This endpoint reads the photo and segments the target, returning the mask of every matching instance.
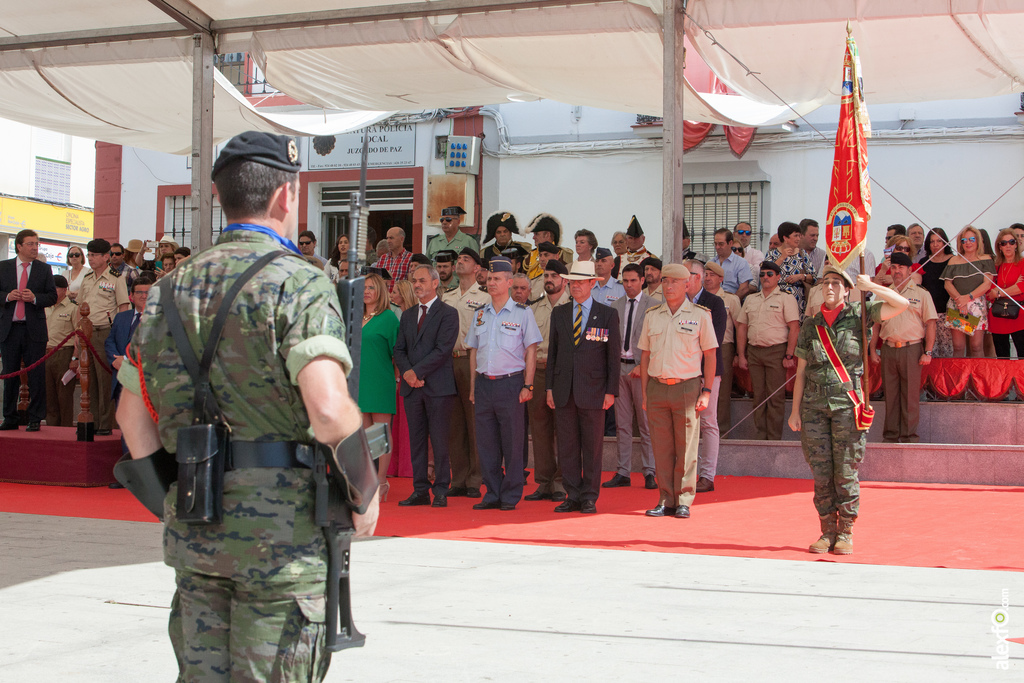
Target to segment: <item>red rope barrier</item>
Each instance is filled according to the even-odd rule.
[[[54,348],[37,361],[29,366],[13,373],[5,375],[0,375],[0,380],[7,380],[24,375],[43,364],[74,337],[79,336],[92,353],[93,362],[109,374],[112,374],[112,370],[105,363],[97,353],[90,341],[80,330],[75,330],[68,335]]]

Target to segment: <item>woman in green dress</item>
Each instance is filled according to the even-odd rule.
[[[363,416],[364,428],[376,423],[390,423],[396,411],[396,379],[393,355],[399,324],[397,316],[391,311],[385,282],[378,274],[368,274],[365,279],[364,300],[364,311],[360,354],[358,403]],[[391,457],[389,452],[380,457],[378,464],[378,474],[380,481],[380,500],[385,502],[389,486],[386,477]]]

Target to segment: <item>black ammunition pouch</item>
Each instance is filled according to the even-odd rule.
[[[180,315],[174,302],[172,279],[167,277],[159,286],[161,306],[182,360],[193,382],[194,388],[192,425],[178,429],[176,454],[178,487],[176,505],[176,517],[179,521],[194,525],[219,524],[223,513],[224,476],[230,444],[230,428],[219,408],[210,383],[210,369],[232,304],[246,282],[273,259],[286,255],[286,252],[272,252],[261,257],[239,276],[225,295],[215,316],[203,353],[202,360],[198,359],[185,331]]]
[[[162,448],[147,457],[135,459],[126,454],[114,465],[113,472],[116,480],[130,492],[150,511],[159,519],[163,520],[163,505],[171,483],[176,480],[175,456]]]

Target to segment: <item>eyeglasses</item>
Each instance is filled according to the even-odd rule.
[[[751,235],[752,230],[736,230],[735,233],[739,235]]]
[[[999,242],[998,243],[999,246],[1016,246],[1017,242],[1015,239],[1006,239],[1008,240],[1003,240]]]
[[[771,277],[779,275],[780,274],[773,272],[775,271],[761,271],[760,273],[760,277]]]
[[[975,243],[977,240],[977,238],[973,236],[969,237],[967,237],[961,238],[960,242],[963,243]]]
[[[297,243],[301,246],[307,246],[313,244],[313,242],[308,240],[304,241],[301,240]]]
[[[910,248],[908,247],[894,247],[893,251],[906,253],[910,253]]]

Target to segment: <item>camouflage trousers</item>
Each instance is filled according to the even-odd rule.
[[[314,489],[311,470],[263,468],[230,471],[225,475],[224,518],[220,525],[190,526],[176,521],[173,513],[177,486],[172,486],[165,503],[164,562],[176,570],[177,589],[172,602],[168,632],[179,664],[179,682],[321,681],[326,674],[331,656],[326,651],[326,540],[321,529],[314,524]]]
[[[811,469],[814,481],[814,504],[820,517],[838,512],[840,516],[853,519],[857,517],[859,508],[859,488],[858,469],[866,451],[866,432],[857,430],[852,406],[834,410],[827,407],[812,406],[804,403],[801,408],[801,442],[805,458]]]

